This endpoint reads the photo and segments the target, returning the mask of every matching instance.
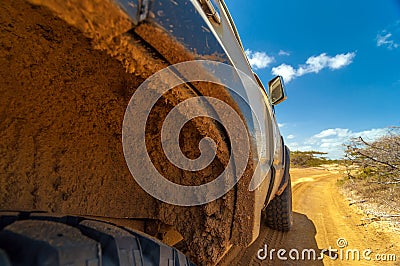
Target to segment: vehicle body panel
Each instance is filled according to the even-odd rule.
[[[220,24],[204,12],[201,3],[197,0],[183,0],[179,1],[161,0],[152,2],[148,11],[148,17],[144,20],[153,27],[157,28],[170,35],[171,39],[183,45],[192,55],[194,59],[203,59],[214,60],[228,64],[243,72],[257,82],[241,43],[240,39],[224,1],[214,1],[220,17]],[[254,192],[253,214],[255,218],[252,224],[252,237],[250,241],[244,241],[250,244],[258,235],[262,207],[272,199],[279,188],[284,172],[284,159],[283,144],[271,101],[264,87],[259,86],[259,93],[248,89],[244,92],[254,111],[261,113],[260,117],[265,117],[265,121],[255,122],[254,115],[242,110],[246,120],[250,138],[253,158],[254,163],[259,166],[255,169],[255,183],[259,184],[262,179],[262,183]],[[147,32],[143,33],[140,28],[135,32],[161,53],[171,64],[180,63],[179,59],[170,54],[166,47],[161,47],[157,41],[147,38]],[[117,0],[125,6],[130,5],[123,0]],[[272,180],[271,166],[275,175]],[[271,191],[268,199],[266,197],[269,189]],[[249,189],[255,189],[254,185],[250,185]],[[259,97],[261,91],[264,98]]]
[[[253,71],[245,54],[235,27],[232,23],[229,13],[225,5],[218,1],[221,21],[219,24],[213,19],[205,14],[200,3],[196,0],[174,1],[154,1],[150,9],[147,21],[151,26],[160,29],[169,34],[172,39],[181,44],[191,53],[194,59],[203,59],[214,60],[226,63],[243,72],[257,82],[253,75]],[[252,207],[255,219],[252,226],[253,238],[247,244],[251,243],[258,234],[261,210],[264,206],[269,186],[273,185],[270,197],[267,202],[272,199],[279,187],[284,172],[283,157],[283,144],[271,102],[265,88],[259,87],[257,92],[245,88],[245,94],[254,111],[262,114],[260,116],[265,117],[265,121],[255,122],[254,116],[243,110],[252,144],[253,163],[260,165],[255,171],[256,178],[264,180],[254,193],[255,203]],[[172,63],[181,62],[169,54],[168,48],[162,47],[154,40],[147,38],[146,33],[138,27],[137,34],[154,47]],[[274,184],[271,184],[271,167],[275,168]],[[260,98],[260,91],[264,97]],[[256,188],[250,186],[250,190]]]
[[[49,142],[44,136],[42,142],[36,142],[32,137],[32,144],[44,150],[42,160],[52,162],[56,153],[63,158],[63,166],[76,168],[73,174],[66,169],[61,178],[57,167],[48,171],[64,182],[64,190],[73,189],[73,197],[65,198],[58,186],[49,185],[50,176],[43,170],[48,164],[33,164],[30,174],[35,174],[38,183],[44,185],[34,189],[53,197],[43,197],[39,203],[26,200],[18,194],[13,200],[3,199],[2,208],[21,210],[41,211],[99,217],[155,220],[175,228],[189,243],[193,257],[201,257],[209,264],[215,263],[230,245],[250,245],[258,235],[261,221],[261,211],[265,205],[277,192],[283,176],[283,146],[272,105],[265,88],[260,84],[256,90],[245,87],[241,91],[255,112],[265,119],[257,122],[256,117],[230,89],[211,86],[207,88],[193,85],[183,88],[173,97],[167,98],[160,112],[166,112],[168,101],[175,103],[187,96],[191,97],[205,95],[226,100],[242,117],[246,124],[251,145],[247,169],[237,185],[223,197],[209,204],[192,207],[172,206],[151,197],[135,182],[125,164],[120,141],[120,126],[127,103],[137,87],[124,88],[125,84],[120,84],[120,88],[105,88],[106,94],[92,102],[84,100],[85,84],[96,72],[70,81],[77,83],[76,95],[82,96],[82,106],[94,117],[102,110],[109,119],[99,119],[97,129],[91,128],[90,138],[99,140],[92,150],[66,140],[63,134],[71,134],[68,127],[62,127],[54,134],[58,142]],[[197,0],[161,0],[157,1],[129,0],[80,1],[76,0],[27,0],[30,4],[42,6],[38,8],[26,8],[34,12],[41,10],[70,31],[61,30],[81,37],[77,40],[86,44],[84,51],[95,54],[96,58],[105,57],[119,67],[123,73],[137,78],[139,84],[158,71],[176,63],[201,59],[222,62],[236,68],[258,83],[250,66],[233,23],[223,2],[219,2],[220,24],[206,14]],[[17,166],[13,177],[22,180],[16,188],[27,193],[32,189],[26,179],[26,173],[20,173]],[[224,146],[223,134],[216,128],[204,128],[196,124],[199,134],[212,131]],[[15,158],[7,154],[3,159],[26,163],[23,155],[16,146]],[[78,55],[76,61],[64,61],[62,55],[56,64],[82,64]],[[60,89],[68,89],[69,83],[54,76]],[[46,121],[40,120],[40,115],[35,115],[35,120],[41,133]],[[60,122],[67,110],[62,109],[53,120]],[[63,50],[57,50],[59,42],[46,49],[64,54]],[[27,78],[23,89],[29,89],[34,80]],[[19,120],[23,114],[15,113],[10,119]],[[74,105],[66,101],[61,107],[69,108]],[[82,119],[78,111],[71,120]],[[91,93],[97,97],[97,87],[93,86]],[[43,73],[49,72],[45,66],[38,66]],[[103,166],[104,162],[110,163],[98,172],[97,167]],[[56,32],[57,28],[49,23],[48,28]],[[18,99],[23,106],[29,106],[23,99]],[[80,136],[80,128],[76,125],[76,135]],[[186,178],[185,174],[179,173],[175,176]],[[54,94],[53,87],[45,93]],[[63,150],[66,154],[58,154],[57,149]],[[100,164],[97,159],[104,155]],[[36,134],[29,130],[28,136]],[[14,95],[11,87],[9,95]],[[97,166],[88,168],[87,164]],[[97,103],[103,103],[100,108]],[[61,104],[48,102],[54,105]]]

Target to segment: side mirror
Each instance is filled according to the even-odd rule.
[[[280,76],[275,77],[275,78],[268,82],[269,92],[271,99],[273,105],[276,105],[286,100],[287,98],[287,96],[285,92],[283,78]]]

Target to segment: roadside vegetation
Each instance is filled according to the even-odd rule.
[[[346,169],[346,176],[343,186],[346,195],[352,200],[352,204],[356,204],[360,206],[368,216],[365,220],[367,222],[376,221],[385,222],[390,221],[390,224],[400,228],[400,128],[396,127],[388,130],[387,135],[373,142],[369,142],[361,137],[351,139],[346,145],[346,154],[344,162]]]
[[[318,167],[322,165],[333,164],[338,164],[341,162],[338,160],[330,160],[323,156],[327,154],[327,153],[316,151],[291,151],[290,158],[291,163],[291,167],[301,168],[314,167]]]
[[[400,127],[394,127],[389,129],[386,135],[376,140],[371,142],[361,137],[351,139],[345,146],[345,156],[343,160],[331,160],[325,157],[326,153],[317,151],[291,151],[291,167],[298,168],[321,167],[343,173],[344,178],[337,181],[344,193],[350,201],[350,205],[357,205],[366,215],[362,224],[368,224],[372,222],[378,222],[391,227],[400,232]]]

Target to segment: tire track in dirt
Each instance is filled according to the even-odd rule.
[[[356,208],[351,206],[338,191],[336,184],[341,175],[315,168],[311,169],[291,169],[293,198],[294,224],[293,229],[286,234],[269,229],[263,223],[259,238],[248,248],[233,247],[220,265],[347,265],[376,265],[375,255],[381,254],[386,255],[394,254],[400,256],[400,236],[392,235],[388,232],[382,232],[371,226],[362,225],[362,216]],[[292,248],[300,251],[313,249],[319,257],[323,249],[337,249],[338,260],[332,260],[326,252],[323,260],[303,260],[295,261],[290,259],[285,261],[278,260],[276,250],[272,259],[268,258],[262,261],[257,258],[257,254],[266,244],[269,252],[273,249],[278,250],[282,248],[287,251],[286,256]],[[346,253],[356,249],[359,250],[361,255],[360,261],[353,261],[351,252],[348,259],[346,259]],[[362,258],[362,252],[367,249],[372,250],[371,261],[367,261]],[[400,257],[396,257],[396,262],[392,261],[381,262],[380,265],[400,265]],[[337,241],[341,238],[345,239],[349,245],[341,249],[337,245]]]
[[[377,261],[367,261],[362,258],[362,252],[368,249],[372,250],[371,258],[380,253],[385,254],[395,254],[400,255],[400,248],[398,245],[398,236],[391,235],[387,232],[377,231],[374,226],[363,225],[361,220],[363,217],[359,210],[354,207],[349,206],[349,204],[339,192],[337,186],[337,180],[341,178],[340,174],[332,173],[318,169],[293,169],[292,174],[294,179],[299,179],[309,176],[313,178],[314,182],[303,182],[295,189],[294,196],[294,211],[306,214],[314,223],[317,229],[316,240],[318,247],[326,249],[330,247],[338,250],[340,257],[342,257],[340,252],[343,251],[343,258],[334,261],[325,255],[323,262],[326,265],[374,265],[378,263]],[[354,249],[359,250],[361,254],[361,260],[352,261],[352,255],[348,260],[346,257],[346,252]],[[341,238],[345,239],[348,245],[342,249],[338,248],[337,241]],[[394,262],[386,262],[381,265],[393,265]],[[327,175],[323,175],[324,171]]]

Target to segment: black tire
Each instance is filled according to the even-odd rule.
[[[265,211],[265,217],[266,225],[272,229],[284,232],[290,231],[293,224],[292,199],[291,179],[289,171],[290,163],[290,153],[289,149],[285,146],[285,152],[286,156],[285,161],[285,176],[288,180],[288,184],[284,191],[281,195],[275,197],[268,205]]]
[[[150,236],[105,222],[74,216],[51,216],[41,213],[8,213],[0,212],[0,265],[120,265],[153,265],[194,266],[186,256],[174,248],[168,246]]]
[[[266,209],[266,225],[272,229],[285,232],[290,231],[293,223],[292,202],[292,195],[290,177],[289,175],[289,181],[287,186],[283,193],[279,196],[276,196],[269,204]]]

